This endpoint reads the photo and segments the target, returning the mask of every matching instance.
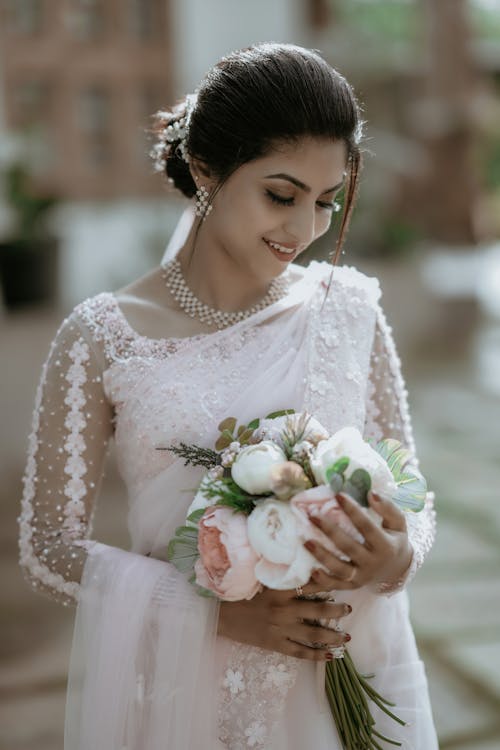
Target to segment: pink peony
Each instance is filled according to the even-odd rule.
[[[339,506],[332,489],[327,485],[321,485],[303,491],[297,494],[291,499],[290,504],[299,520],[301,536],[306,540],[312,540],[317,542],[341,559],[349,559],[338,549],[330,538],[316,526],[310,522],[311,516],[327,517],[337,525],[346,533],[361,543],[365,540],[345,513]]]
[[[261,589],[255,575],[255,566],[259,558],[249,543],[247,531],[247,517],[241,513],[235,513],[231,508],[223,506],[214,506],[207,509],[199,522],[198,545],[200,556],[195,565],[196,581],[199,585],[213,592],[221,599],[227,601],[236,601],[251,598]]]

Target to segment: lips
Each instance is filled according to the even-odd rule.
[[[264,238],[263,239],[270,251],[280,260],[285,262],[289,262],[298,254],[298,249],[295,245],[295,247],[273,242]]]

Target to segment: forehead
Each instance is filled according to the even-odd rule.
[[[337,184],[342,178],[346,167],[347,153],[347,146],[343,140],[337,140],[314,138],[307,137],[293,142],[277,142],[267,154],[244,165],[258,177],[264,177],[269,174],[286,172],[312,186],[323,186]]]

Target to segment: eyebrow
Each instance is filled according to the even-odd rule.
[[[276,173],[278,174],[267,175],[266,178],[280,179],[287,180],[307,193],[311,192],[311,188],[307,185],[291,175],[284,173]],[[321,195],[331,192],[343,186],[344,182],[344,179],[336,185],[326,190],[322,191]]]

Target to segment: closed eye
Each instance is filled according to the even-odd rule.
[[[294,197],[284,198],[275,194],[271,191],[267,189],[266,192],[267,195],[271,201],[277,204],[285,206],[290,206],[294,204]],[[320,207],[332,211],[336,212],[340,210],[340,204],[336,202],[326,202],[318,201],[317,204]]]
[[[293,197],[288,198],[284,198],[275,194],[271,190],[266,190],[266,193],[271,200],[272,201],[280,205],[293,205],[294,199]]]

